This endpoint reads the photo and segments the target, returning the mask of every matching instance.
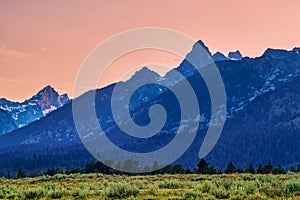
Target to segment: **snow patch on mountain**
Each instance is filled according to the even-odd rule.
[[[57,109],[57,107],[51,105],[49,109],[45,109],[42,111],[44,116],[45,116],[49,113]]]

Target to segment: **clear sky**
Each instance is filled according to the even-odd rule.
[[[192,1],[184,0],[105,0],[90,1],[68,0],[64,1],[56,0],[47,1],[33,0],[20,1],[16,0],[2,0],[0,4],[0,97],[21,101],[30,97],[40,89],[49,84],[62,93],[66,92],[71,95],[76,73],[84,59],[95,46],[109,37],[122,31],[134,28],[153,26],[173,29],[181,32],[196,40],[202,39],[213,53],[219,51],[226,53],[239,49],[243,55],[254,57],[261,55],[267,47],[289,49],[300,45],[300,0],[292,0],[196,0]],[[172,55],[159,54],[150,51],[146,52],[133,54],[116,62],[104,80],[103,85],[113,82],[119,77],[118,73],[128,65],[137,65],[149,62],[149,58],[155,58],[155,62],[159,62],[174,67],[180,61]]]

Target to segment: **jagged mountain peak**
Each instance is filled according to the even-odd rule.
[[[281,49],[277,49],[269,48],[263,53],[262,57],[269,57],[276,58],[278,59],[287,57],[289,55],[289,51]]]
[[[228,58],[235,60],[241,60],[243,57],[239,50],[234,51],[236,52],[229,52],[228,54]]]
[[[194,44],[193,49],[197,47],[199,45],[210,55],[212,55],[209,49],[202,40],[199,40]]]
[[[68,94],[61,95],[52,87],[49,85],[48,85],[41,90],[34,96],[30,99],[29,98],[29,102],[36,101],[34,102],[38,101],[37,102],[41,108],[44,114],[45,115],[51,111],[56,109],[64,105],[69,99],[67,95]]]
[[[0,98],[0,101],[9,101],[5,98]]]
[[[212,55],[214,61],[218,61],[229,60],[229,58],[224,55],[224,54],[220,52],[216,52],[216,53]]]
[[[46,92],[56,92],[56,90],[50,85],[48,85],[46,86],[37,93]]]
[[[144,67],[134,73],[134,75],[130,78],[131,79],[127,81],[129,82],[133,82],[139,80],[156,80],[160,78],[161,78],[160,75],[153,70],[149,69],[148,67],[144,66]]]
[[[298,55],[300,52],[300,47],[296,47],[292,49],[294,50],[293,51],[297,53]]]
[[[135,75],[146,74],[148,75],[150,73],[156,76],[159,76],[159,74],[155,72],[155,71],[148,68],[148,67],[145,66],[140,69],[141,70],[136,71]]]
[[[212,55],[209,49],[204,43],[202,40],[198,40],[193,46],[192,49],[187,55],[183,62],[187,61],[188,62],[194,66],[195,68],[199,68],[207,65],[213,62]]]
[[[11,101],[10,101],[5,98],[0,98],[0,105],[3,105],[11,103]]]
[[[54,94],[59,95],[57,91],[52,87],[49,85],[45,87],[38,92],[35,96],[38,96],[48,94],[49,95]]]
[[[29,102],[31,100],[39,99],[38,100],[46,102],[47,101],[57,101],[59,105],[61,100],[65,101],[62,103],[64,103],[69,100],[68,96],[69,95],[65,94],[60,95],[52,86],[48,85],[42,89],[35,95],[30,99],[29,98]]]
[[[48,85],[42,89],[35,95],[29,99],[22,102],[13,102],[3,98],[0,99],[0,108],[5,111],[10,115],[5,115],[5,117],[10,119],[6,119],[6,121],[12,120],[16,126],[11,126],[10,125],[11,129],[5,129],[0,126],[0,134],[8,132],[13,130],[18,127],[22,127],[45,116],[49,113],[61,107],[67,103],[69,99],[67,94],[60,95],[54,88]],[[4,119],[0,120],[3,121]]]

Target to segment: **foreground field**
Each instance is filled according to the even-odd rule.
[[[195,174],[185,175],[158,175],[136,176],[119,176],[96,174],[83,174],[85,175],[76,174],[66,175],[58,174],[52,177],[45,176],[34,178],[28,178],[12,180],[4,179],[0,179],[0,199],[300,199],[300,174],[276,175],[255,175],[245,174],[223,175],[199,175]]]

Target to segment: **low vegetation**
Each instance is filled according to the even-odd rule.
[[[25,171],[20,169],[14,177],[8,174],[7,178],[0,178],[0,199],[108,199],[233,199],[237,200],[242,199],[300,199],[300,165],[290,168],[289,173],[282,166],[273,166],[271,161],[264,165],[259,165],[256,170],[251,163],[248,168],[244,169],[235,166],[230,162],[224,171],[217,169],[203,159],[198,163],[197,168],[192,170],[185,169],[179,164],[166,166],[160,170],[157,163],[154,163],[151,169],[156,170],[145,174],[128,174],[118,171],[106,166],[100,162],[93,162],[87,163],[84,169],[77,168],[70,171],[66,172],[61,168],[49,169],[40,176],[27,176]],[[137,163],[130,161],[123,163],[130,167],[137,169]]]
[[[237,199],[300,199],[300,174],[292,173],[281,175],[263,174],[218,174],[214,175],[194,174],[176,174],[138,175],[134,176],[122,175],[105,175],[98,173],[92,174],[57,174],[53,176],[43,176],[31,178],[10,179],[0,178],[0,199]]]

